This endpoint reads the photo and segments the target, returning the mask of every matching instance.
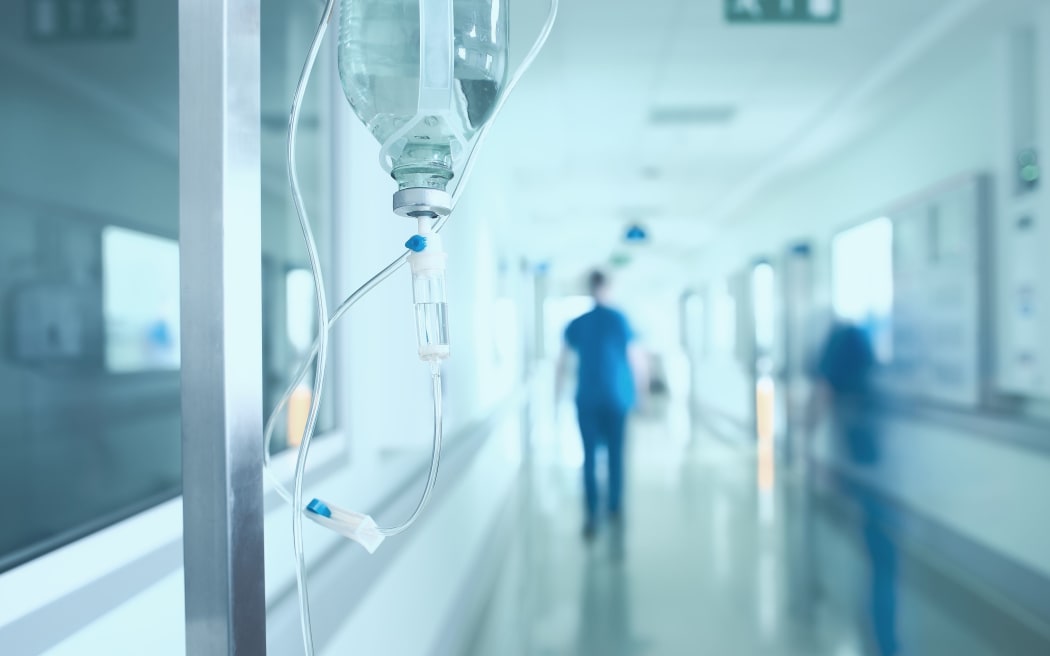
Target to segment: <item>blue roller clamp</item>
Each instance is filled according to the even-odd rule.
[[[332,517],[332,513],[329,507],[325,503],[315,497],[314,499],[310,501],[307,507],[307,510],[323,517],[330,518]]]

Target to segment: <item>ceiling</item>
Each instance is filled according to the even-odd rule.
[[[980,11],[1012,4],[1004,0],[843,0],[843,19],[839,25],[730,25],[725,22],[721,0],[565,0],[550,42],[494,126],[484,160],[500,170],[517,211],[527,216],[519,237],[534,257],[552,262],[554,270],[571,277],[620,250],[626,223],[639,219],[651,228],[650,273],[657,278],[680,271],[684,259],[692,256],[769,183],[843,144],[853,134],[848,128],[868,124],[897,107],[882,94],[910,65]],[[732,114],[729,120],[653,124],[650,115],[659,110]],[[547,3],[535,1],[522,21],[517,13],[512,38],[529,42]]]

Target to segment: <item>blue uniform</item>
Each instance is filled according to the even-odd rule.
[[[868,336],[859,326],[843,324],[833,328],[824,346],[818,368],[818,376],[825,381],[831,392],[831,408],[835,436],[847,448],[847,454],[854,464],[871,465],[879,460],[879,420],[876,394],[871,379],[877,362]],[[862,520],[862,532],[870,564],[871,587],[868,601],[875,641],[880,655],[889,656],[898,653],[896,584],[898,576],[898,556],[893,540],[885,526],[892,521],[892,509],[865,485],[848,483],[845,490],[856,499]]]
[[[634,383],[627,354],[628,345],[635,338],[625,316],[620,312],[598,304],[594,309],[571,322],[565,333],[566,342],[579,356],[578,385],[576,399],[578,405],[588,407],[614,408],[626,413],[634,405],[635,399]]]
[[[566,343],[578,354],[579,365],[576,401],[579,424],[584,447],[584,461],[583,472],[587,518],[588,524],[593,524],[597,516],[598,498],[596,467],[596,450],[603,443],[608,449],[609,489],[608,507],[611,513],[620,514],[623,480],[623,457],[626,416],[635,402],[634,381],[628,357],[628,346],[635,337],[623,313],[598,304],[593,310],[570,323],[565,334]]]

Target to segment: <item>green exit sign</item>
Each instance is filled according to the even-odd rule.
[[[841,17],[841,0],[725,0],[726,20],[731,23],[761,24],[772,23],[805,23],[828,24],[837,23]]]
[[[133,0],[28,0],[28,30],[30,38],[36,41],[55,42],[103,40],[123,40],[132,38],[134,34],[134,9]]]

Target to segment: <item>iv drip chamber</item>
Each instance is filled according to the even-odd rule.
[[[450,339],[449,335],[445,272],[448,259],[440,235],[430,230],[427,219],[420,219],[420,233],[409,240],[405,245],[412,253],[407,257],[412,273],[413,298],[415,309],[418,349],[419,355],[422,360],[434,363],[450,358]]]

